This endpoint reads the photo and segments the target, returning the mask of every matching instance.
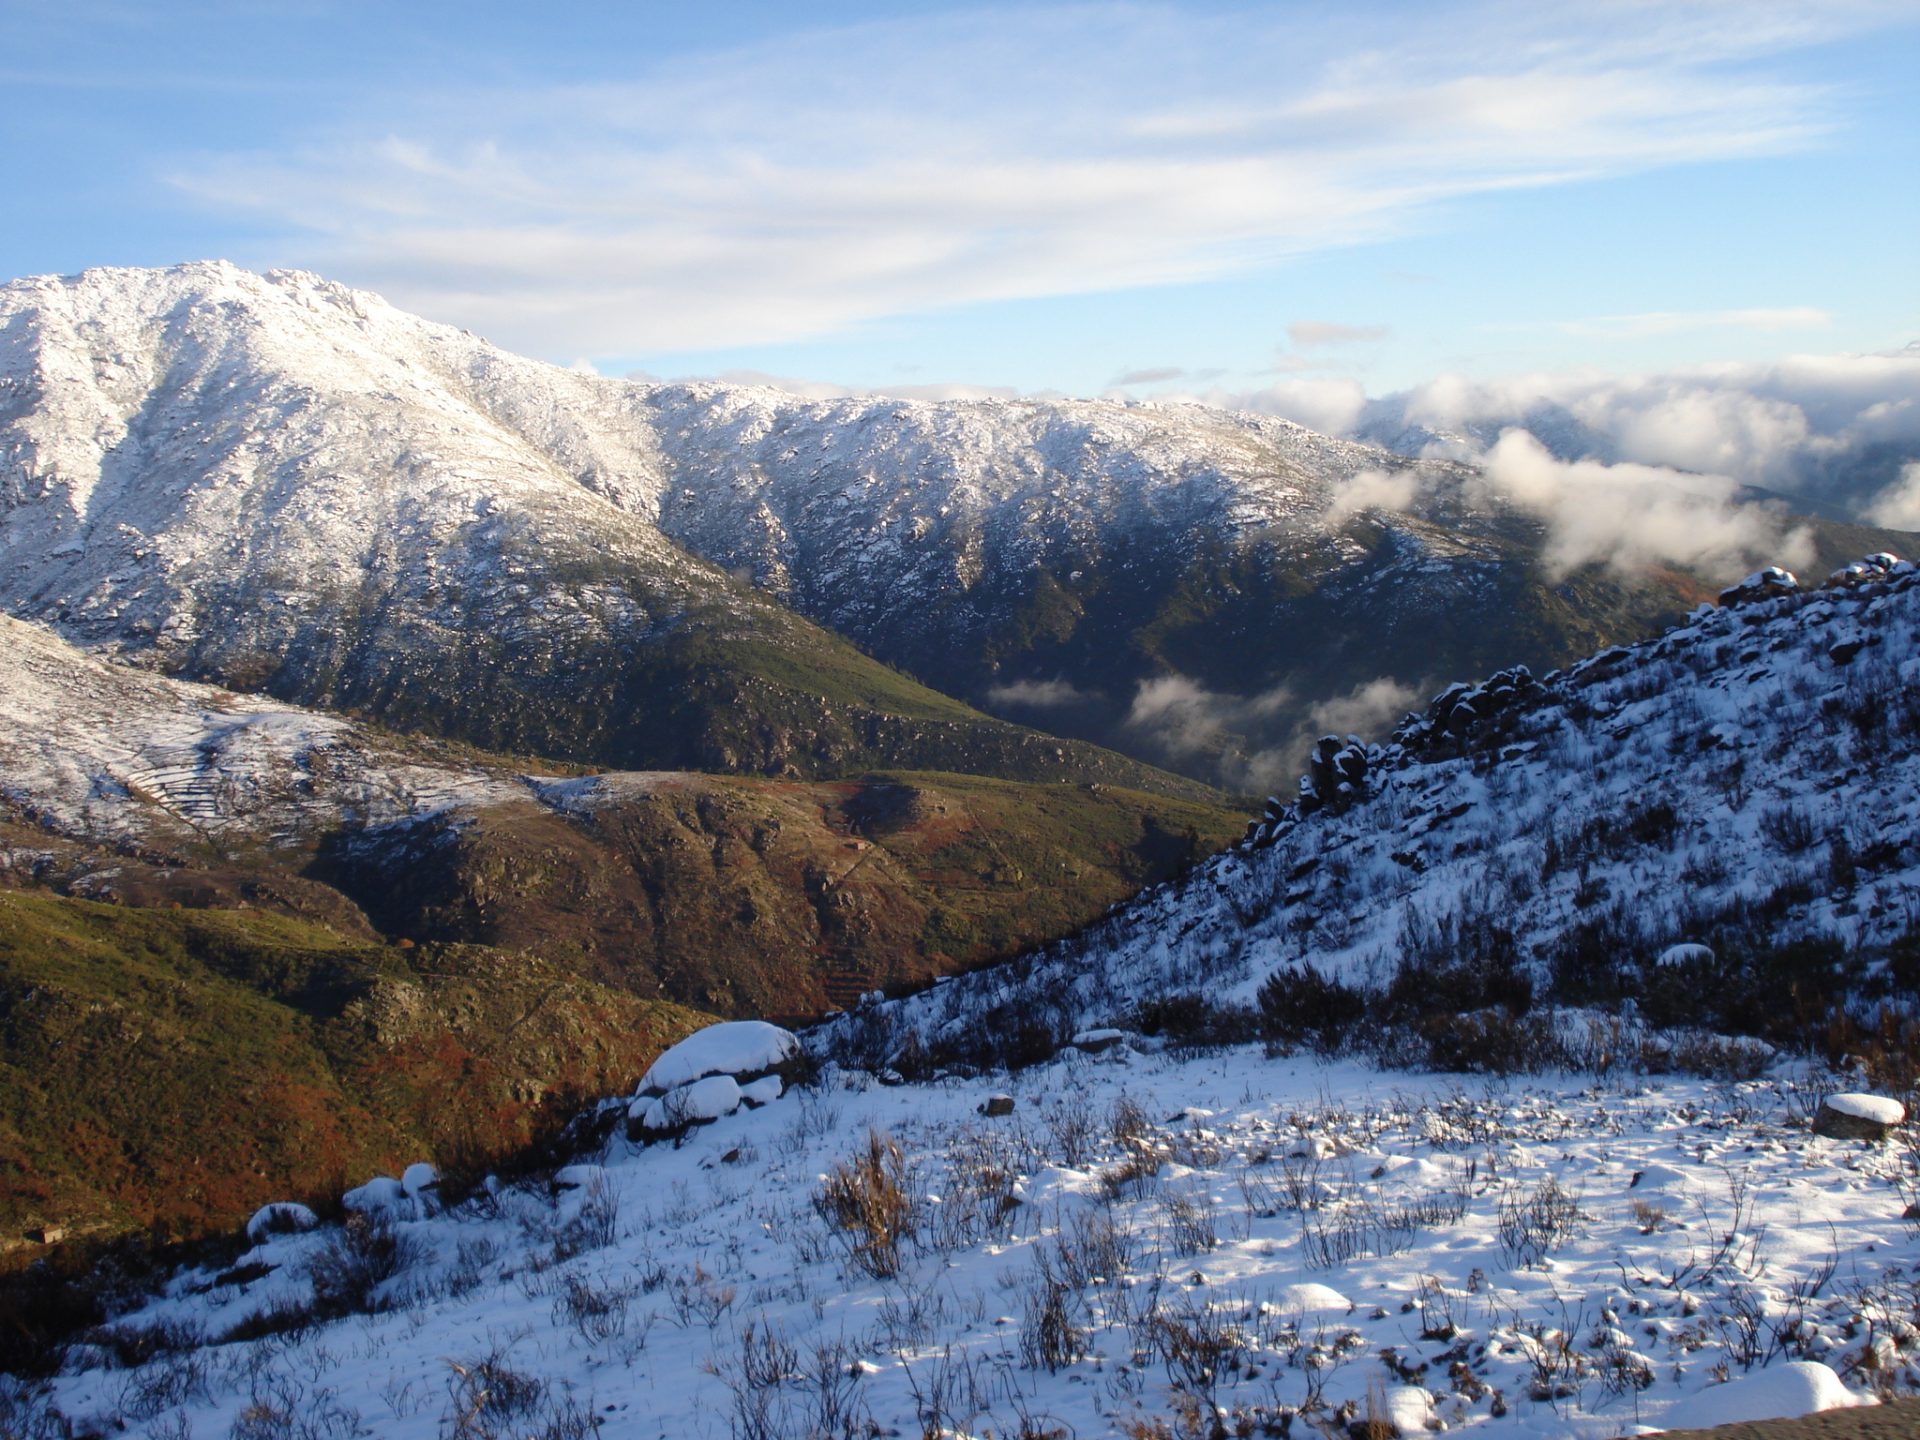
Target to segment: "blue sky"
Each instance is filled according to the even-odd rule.
[[[765,374],[857,387],[1236,395],[1338,384],[1380,393],[1449,373],[1478,377],[1583,368],[1614,374],[1786,355],[1887,350],[1920,338],[1920,5],[1774,0],[1589,4],[901,6],[360,4],[0,2],[1,127],[13,194],[0,217],[0,272],[10,275],[224,256],[250,266],[314,268],[528,354],[662,376]]]

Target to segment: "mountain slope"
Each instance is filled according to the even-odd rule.
[[[544,1100],[565,1104],[631,1082],[661,1050],[707,1019],[698,1012],[609,990],[530,956],[471,946],[396,948],[343,937],[315,924],[254,912],[139,909],[8,890],[0,896],[0,1264],[13,1257],[27,1228],[56,1228],[77,1239],[145,1231],[181,1235],[234,1225],[266,1200],[338,1190],[340,1177],[435,1155],[443,1164],[484,1165],[526,1145],[541,1127]]]
[[[1227,842],[1238,825],[1222,808],[1106,786],[1035,785],[934,773],[890,772],[843,782],[803,782],[665,772],[543,776],[500,757],[381,731],[362,723],[105,662],[28,623],[0,617],[0,639],[12,661],[0,674],[0,877],[136,905],[263,906],[325,924],[342,934],[523,948],[613,987],[728,1013],[811,1014],[875,986],[924,981],[1068,932]]]
[[[228,1225],[268,1198],[334,1188],[340,1175],[422,1158],[473,1164],[526,1142],[548,1095],[586,1096],[627,1084],[702,1012],[812,1015],[878,986],[922,983],[1075,929],[1144,885],[1176,872],[1230,839],[1235,819],[1223,810],[1134,791],[909,773],[813,783],[664,772],[544,776],[480,752],[109,662],[26,622],[0,623],[0,1125],[0,1260],[30,1227],[103,1237],[154,1227],[188,1234]]]
[[[363,709],[401,728],[444,732],[496,748],[610,763],[814,774],[898,765],[1199,791],[1122,759],[991,720],[894,673],[674,545],[652,523],[645,429],[624,421],[629,390],[502,355],[482,342],[307,275],[253,276],[221,264],[162,271],[98,271],[0,286],[0,602],[15,615],[48,620],[74,639],[142,656],[157,666],[304,703]]]
[[[1330,744],[1293,806],[1272,802],[1246,843],[1137,901],[1085,935],[834,1027],[822,1043],[922,1065],[1010,1053],[1045,1053],[1088,1025],[1135,1023],[1146,1003],[1191,994],[1210,1007],[1250,1006],[1269,977],[1281,977],[1270,1003],[1284,1013],[1331,982],[1360,993],[1335,1029],[1359,1025],[1368,994],[1376,1014],[1400,1023],[1493,1005],[1524,1008],[1532,997],[1620,1004],[1659,1023],[1705,1025],[1788,1040],[1866,1046],[1838,1018],[1911,1029],[1910,1002],[1920,956],[1920,820],[1909,801],[1920,788],[1920,574],[1905,563],[1806,591],[1766,586],[1637,647],[1609,650],[1539,679],[1511,669],[1480,686],[1452,686],[1380,746]]]

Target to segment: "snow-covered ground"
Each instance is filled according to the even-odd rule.
[[[400,1184],[390,1250],[346,1244],[338,1227],[271,1237],[224,1270],[180,1274],[162,1298],[118,1321],[123,1346],[141,1328],[183,1347],[128,1369],[82,1346],[40,1401],[81,1422],[161,1436],[542,1435],[682,1436],[1203,1434],[1215,1406],[1234,1432],[1316,1434],[1367,1415],[1504,1436],[1596,1437],[1906,1387],[1920,1364],[1920,1242],[1903,1213],[1914,1198],[1914,1132],[1878,1144],[1815,1138],[1807,1122],[1830,1083],[1784,1066],[1752,1083],[1564,1077],[1501,1084],[1230,1050],[1182,1058],[1120,1046],[1004,1076],[890,1087],[844,1072],[666,1143],[639,1147],[617,1134],[589,1163],[503,1187],[439,1214]],[[314,1325],[295,1320],[317,1291],[338,1295],[392,1266],[366,1293],[373,1311]],[[1004,1091],[1011,1115],[980,1113]]]

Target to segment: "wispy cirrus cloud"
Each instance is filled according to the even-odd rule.
[[[1568,335],[1601,339],[1636,339],[1706,330],[1745,330],[1771,332],[1828,327],[1832,324],[1832,315],[1824,309],[1802,306],[1698,311],[1661,311],[1560,321],[1555,327]]]
[[[678,58],[622,84],[366,90],[344,98],[338,118],[294,149],[201,155],[176,166],[172,181],[199,204],[251,215],[279,237],[276,252],[382,290],[406,306],[475,326],[511,346],[569,357],[784,341],[844,330],[881,317],[973,303],[1200,280],[1247,272],[1299,253],[1407,232],[1439,206],[1471,196],[1800,147],[1831,123],[1824,92],[1780,78],[1771,60],[1877,18],[1884,6],[1699,0],[1556,8],[1485,0],[1441,13],[1402,11],[1391,35],[1346,12],[1201,13],[1127,4],[963,11],[826,29],[725,53]]]
[[[1320,321],[1297,321],[1286,327],[1289,341],[1297,348],[1333,347],[1374,342],[1384,339],[1390,334],[1389,327],[1378,325],[1354,325]]]

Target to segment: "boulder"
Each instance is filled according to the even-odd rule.
[[[1750,575],[1737,585],[1729,587],[1720,593],[1719,602],[1724,606],[1748,603],[1794,593],[1800,588],[1797,578],[1790,572],[1778,567],[1770,567]]]
[[[377,1220],[396,1220],[417,1218],[418,1207],[400,1180],[387,1176],[375,1176],[363,1185],[348,1191],[342,1196],[342,1204],[347,1211],[364,1215]]]
[[[743,1097],[740,1085],[729,1075],[711,1075],[678,1087],[661,1096],[637,1098],[629,1109],[629,1136],[636,1126],[643,1136],[653,1138],[683,1134],[693,1126],[708,1123],[731,1114],[740,1107]]]
[[[740,1086],[741,1100],[751,1107],[765,1106],[781,1098],[785,1088],[783,1080],[777,1074],[763,1077]]]
[[[787,1030],[760,1020],[721,1022],[698,1031],[660,1055],[642,1079],[640,1093],[658,1096],[711,1075],[725,1075],[742,1082],[775,1073],[783,1074],[798,1063],[802,1052],[797,1037]]]
[[[1813,1122],[1814,1133],[1831,1138],[1877,1141],[1884,1138],[1890,1130],[1904,1122],[1906,1116],[1904,1106],[1891,1098],[1859,1093],[1829,1095],[1819,1107]]]
[[[1347,1432],[1351,1440],[1406,1440],[1442,1428],[1435,1416],[1430,1393],[1420,1386],[1402,1384],[1390,1387],[1376,1395],[1371,1395],[1358,1416],[1348,1423]]]
[[[250,1242],[257,1245],[277,1234],[304,1232],[316,1228],[320,1222],[317,1215],[310,1207],[296,1202],[282,1201],[268,1203],[256,1211],[246,1224],[245,1233]]]
[[[1009,1095],[1000,1094],[989,1097],[980,1109],[980,1113],[990,1118],[1009,1116],[1015,1111],[1015,1100]]]
[[[1673,968],[1699,964],[1711,964],[1715,958],[1713,950],[1708,946],[1697,943],[1680,943],[1669,947],[1660,953],[1655,962],[1658,968]]]

